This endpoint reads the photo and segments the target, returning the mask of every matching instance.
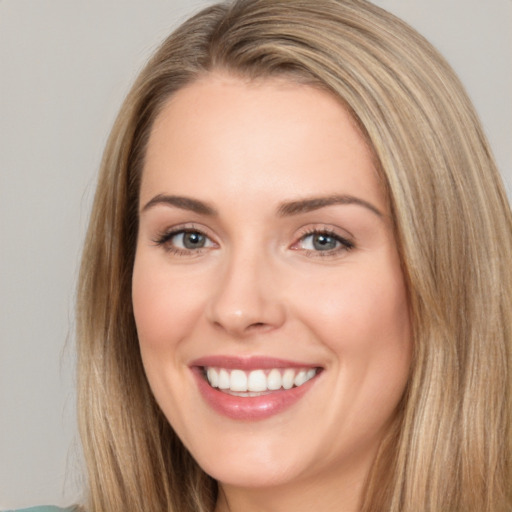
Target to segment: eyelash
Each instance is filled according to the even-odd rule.
[[[341,236],[332,229],[320,228],[313,228],[307,230],[301,234],[298,240],[290,247],[294,250],[299,250],[301,249],[297,246],[309,237],[316,235],[323,235],[333,239],[339,246],[334,248],[326,250],[302,249],[303,253],[309,257],[332,257],[339,256],[342,252],[347,252],[355,248],[355,244],[351,241]],[[211,242],[211,238],[202,229],[192,226],[188,227],[179,227],[162,233],[153,241],[156,245],[164,247],[166,251],[178,256],[188,257],[201,255],[204,251],[209,249],[209,247],[202,247],[195,249],[183,249],[170,243],[174,237],[181,234],[194,233],[204,237]]]
[[[202,254],[204,251],[210,249],[207,247],[203,247],[195,249],[183,249],[170,243],[175,236],[182,234],[184,235],[188,233],[196,233],[211,241],[211,239],[203,230],[193,226],[189,226],[187,227],[179,227],[162,233],[155,239],[153,241],[156,245],[164,247],[166,251],[175,255],[188,257]]]
[[[302,249],[307,257],[319,257],[323,258],[328,257],[334,257],[338,256],[342,253],[347,252],[355,248],[355,244],[347,238],[343,237],[330,228],[311,228],[302,233],[298,241],[293,244],[292,249],[295,249],[298,245],[309,237],[321,235],[334,239],[334,240],[339,246],[332,249],[322,251],[320,250]]]

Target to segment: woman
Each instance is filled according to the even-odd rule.
[[[107,145],[84,252],[78,300],[79,414],[90,488],[86,510],[248,511],[252,510],[447,511],[511,511],[510,365],[512,274],[508,263],[512,249],[512,220],[508,203],[478,120],[457,78],[436,51],[408,26],[372,4],[359,0],[254,0],[214,6],[194,16],[169,37],[141,73],[122,108]]]

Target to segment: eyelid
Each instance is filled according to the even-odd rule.
[[[156,236],[152,240],[155,245],[164,247],[168,251],[178,255],[189,256],[198,255],[205,251],[218,247],[218,244],[209,232],[209,230],[194,223],[187,223],[183,224],[180,224],[170,227],[158,232]],[[212,244],[211,246],[194,249],[184,249],[170,244],[172,238],[182,233],[198,233],[207,238]]]
[[[318,233],[328,233],[340,238],[347,240],[353,241],[355,242],[356,238],[351,232],[346,229],[341,227],[334,224],[318,222],[318,223],[313,222],[303,226],[299,228],[297,234],[297,238],[311,234]]]
[[[354,249],[356,247],[355,243],[354,236],[347,231],[331,225],[318,224],[311,226],[307,226],[301,229],[297,235],[296,240],[291,247],[292,250],[300,251],[307,256],[316,257],[326,257],[330,256],[335,257]],[[333,238],[341,245],[333,249],[321,250],[299,248],[300,243],[310,236],[323,234]],[[342,231],[348,235],[343,234],[339,231]]]

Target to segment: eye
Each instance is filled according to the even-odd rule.
[[[302,244],[303,248],[308,250],[325,251],[333,250],[339,247],[340,241],[335,237],[331,235],[324,233],[313,233],[315,234],[308,235],[302,239]]]
[[[354,243],[338,234],[328,230],[315,230],[303,235],[291,248],[305,251],[307,255],[321,256],[336,255],[340,253],[354,248]]]
[[[202,248],[208,245],[209,240],[207,236],[199,232],[195,231],[184,231],[174,234],[168,241],[174,246],[183,249],[193,250]]]
[[[157,245],[164,246],[167,251],[184,256],[200,253],[202,249],[207,249],[215,246],[215,243],[206,234],[199,230],[190,228],[181,228],[164,233],[155,240],[154,240]]]

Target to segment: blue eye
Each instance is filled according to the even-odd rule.
[[[296,245],[297,248],[310,252],[333,254],[343,251],[349,250],[353,248],[354,244],[350,241],[334,233],[323,231],[315,231],[302,237]]]
[[[191,250],[198,249],[202,248],[206,246],[209,240],[205,235],[199,232],[195,231],[184,231],[174,234],[169,240],[174,246],[179,248]]]
[[[154,242],[158,245],[164,246],[167,251],[177,254],[185,256],[199,253],[203,249],[207,249],[215,246],[214,242],[204,233],[196,229],[190,229],[179,229],[164,233],[157,238]]]
[[[304,248],[309,250],[326,251],[333,250],[339,247],[340,243],[338,239],[331,235],[326,234],[322,233],[317,233],[306,236],[303,241]]]

